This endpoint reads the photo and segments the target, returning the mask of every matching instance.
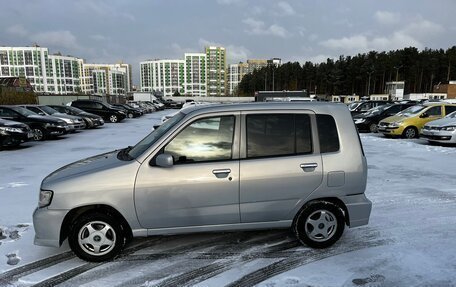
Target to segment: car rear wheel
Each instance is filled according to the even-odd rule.
[[[417,138],[418,136],[418,132],[416,128],[414,127],[407,127],[403,132],[402,136],[405,138],[410,139]]]
[[[111,123],[115,123],[118,122],[118,118],[117,115],[113,114],[111,116],[110,114],[109,120]]]
[[[68,238],[69,245],[75,254],[80,258],[87,261],[98,262],[109,260],[113,258],[119,254],[123,248],[127,239],[122,225],[115,218],[102,213],[95,212],[83,215],[77,219],[71,227]]]
[[[371,125],[370,123],[369,129],[371,133],[376,133],[378,132],[378,128],[377,124],[373,123]]]
[[[39,127],[36,127],[32,129],[34,134],[33,139],[36,141],[43,141],[45,138],[45,134],[43,129]]]
[[[134,117],[133,113],[128,113],[128,118],[133,118]]]
[[[299,212],[294,221],[293,226],[294,232],[299,241],[304,244],[314,248],[326,248],[334,244],[341,236],[345,227],[345,219],[341,208],[330,202],[322,201],[314,202],[307,205]]]

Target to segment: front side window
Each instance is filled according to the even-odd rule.
[[[441,108],[442,110],[441,106],[436,106],[434,107],[433,107],[427,110],[426,113],[430,116],[441,116]]]
[[[164,153],[172,154],[175,164],[228,160],[232,158],[232,151],[234,131],[235,120],[234,116],[220,116],[201,119],[197,120],[188,126],[183,130],[164,148]]]
[[[311,124],[309,115],[301,114],[297,115],[289,114],[275,114],[271,115],[263,114],[258,115],[248,115],[246,119],[247,147],[247,158],[251,158],[292,155],[310,153],[312,152]]]

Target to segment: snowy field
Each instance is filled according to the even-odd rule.
[[[203,234],[157,237],[132,241],[120,258],[108,263],[88,263],[78,259],[70,252],[66,242],[60,249],[33,246],[32,213],[37,204],[39,186],[42,179],[55,169],[82,158],[134,144],[148,133],[161,116],[171,111],[163,111],[128,120],[118,124],[107,124],[102,128],[69,135],[57,140],[27,143],[20,149],[0,151],[0,281],[0,286],[149,286],[331,286],[456,286],[456,147],[428,146],[424,140],[394,140],[371,134],[361,135],[369,166],[368,184],[366,194],[374,204],[369,225],[354,229],[347,229],[338,243],[329,249],[315,250],[299,245],[287,230]]]

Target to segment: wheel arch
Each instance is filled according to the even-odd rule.
[[[419,131],[418,127],[417,127],[414,125],[408,125],[410,126],[406,126],[403,130],[401,136],[404,137],[405,137],[405,133],[407,129],[411,128],[414,129],[416,133],[415,138],[418,138],[419,136]]]
[[[68,236],[71,226],[76,219],[81,216],[93,212],[100,212],[113,217],[120,221],[122,226],[125,228],[125,232],[127,236],[127,240],[133,237],[131,228],[129,224],[121,213],[114,208],[108,205],[100,204],[93,204],[95,205],[90,205],[78,207],[71,210],[66,214],[62,223],[60,230],[60,236],[59,240],[60,246]]]
[[[340,208],[343,212],[345,224],[349,227],[349,215],[348,210],[344,202],[340,199],[336,197],[322,197],[324,198],[319,198],[313,199],[305,203],[298,211],[295,215],[293,219],[293,223],[292,226],[294,226],[295,221],[296,221],[299,214],[305,209],[311,205],[315,204],[320,203],[328,202],[333,204]]]

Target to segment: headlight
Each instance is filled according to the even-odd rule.
[[[398,127],[403,123],[401,122],[392,122],[394,123],[390,123],[389,126],[392,127]]]
[[[456,130],[456,126],[444,126],[446,127],[442,127],[441,130],[448,131],[454,131]]]
[[[0,127],[0,132],[22,132],[21,129],[17,128],[7,127]]]
[[[359,118],[355,120],[355,124],[358,124],[363,123],[367,120],[363,118]]]
[[[45,190],[40,190],[39,198],[39,202],[38,204],[40,208],[48,206],[51,203],[53,195],[53,191]]]
[[[71,119],[62,119],[63,121],[69,124],[73,123],[75,122]]]

